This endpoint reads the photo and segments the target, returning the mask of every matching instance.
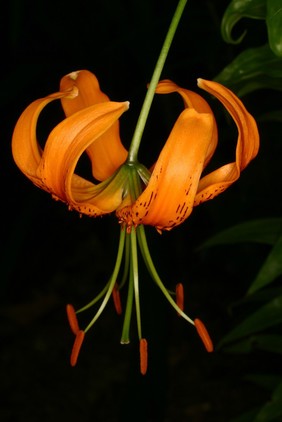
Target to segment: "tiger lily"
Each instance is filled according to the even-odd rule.
[[[239,98],[227,88],[215,82],[199,79],[198,86],[218,99],[230,114],[237,126],[238,132],[235,160],[203,176],[203,172],[216,150],[218,139],[217,126],[212,110],[206,101],[196,93],[180,87],[168,79],[158,83],[156,93],[161,94],[178,93],[184,101],[184,110],[178,118],[156,162],[150,171],[136,160],[130,160],[127,151],[122,144],[119,134],[119,119],[129,106],[129,102],[113,102],[101,91],[96,76],[88,71],[82,70],[68,74],[62,78],[59,91],[46,97],[35,101],[27,107],[17,122],[12,139],[12,153],[17,166],[35,185],[48,192],[57,200],[65,202],[69,208],[92,217],[115,212],[121,225],[120,241],[115,267],[103,291],[88,304],[76,312],[70,304],[67,308],[69,321],[76,338],[70,362],[75,365],[84,335],[97,320],[112,294],[117,311],[121,314],[120,289],[129,278],[128,293],[121,343],[128,343],[132,302],[135,297],[138,332],[140,342],[141,372],[145,373],[147,369],[147,343],[142,334],[140,313],[137,244],[138,244],[150,274],[178,314],[194,325],[209,352],[214,348],[205,327],[197,317],[194,321],[183,312],[183,289],[180,282],[175,293],[167,290],[158,275],[150,255],[143,225],[153,225],[158,231],[169,230],[185,221],[196,206],[219,195],[239,178],[241,172],[258,153],[259,137],[256,123]],[[36,136],[37,121],[41,112],[47,104],[59,98],[66,116],[50,133],[42,150]],[[79,327],[76,314],[94,306],[104,296],[102,304],[88,326],[83,331]],[[87,180],[76,173],[77,162],[85,151],[92,165],[93,181]],[[118,280],[123,254],[125,254],[125,268],[118,286]]]

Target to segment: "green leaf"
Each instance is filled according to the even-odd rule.
[[[221,26],[221,31],[223,39],[228,43],[237,44],[241,42],[245,35],[246,31],[240,36],[236,39],[232,39],[232,31],[234,27],[239,20],[244,17],[255,19],[265,19],[266,15],[266,0],[232,0],[226,10],[222,19]]]
[[[264,405],[260,411],[258,413],[254,420],[254,422],[269,422],[273,421],[282,416],[282,381],[276,388],[273,393],[270,401]]]
[[[261,219],[249,221],[239,224],[218,233],[214,236],[210,238],[201,245],[197,250],[218,245],[229,244],[233,244],[245,242],[250,242],[266,244],[272,245],[276,242],[279,237],[279,234],[282,233],[282,218],[271,218],[267,219]]]
[[[258,410],[257,408],[249,411],[236,417],[231,419],[229,422],[248,422],[253,421],[258,412]]]
[[[219,73],[214,80],[228,87],[239,96],[243,96],[258,89],[267,88],[271,89],[282,90],[282,58],[276,56],[268,45],[248,49],[239,54],[236,58]]]
[[[248,380],[254,382],[259,385],[267,388],[272,390],[274,388],[272,395],[271,400],[263,405],[260,409],[253,409],[231,420],[230,422],[263,422],[280,421],[280,417],[282,414],[282,386],[281,377],[277,378],[279,377],[257,374],[259,375],[251,375],[244,378]]]
[[[282,274],[282,236],[280,236],[268,256],[261,268],[254,281],[251,285],[248,291],[248,294],[251,294],[274,281],[278,276]]]
[[[275,353],[282,354],[282,336],[280,335],[268,334],[256,336],[255,339],[256,345],[259,349],[270,352]]]
[[[279,296],[266,304],[247,318],[223,338],[219,344],[219,348],[231,342],[236,341],[245,337],[264,330],[268,328],[282,323],[282,296]]]
[[[273,334],[261,334],[263,335],[257,334],[259,335],[253,335],[249,337],[235,343],[225,346],[224,351],[230,353],[242,354],[246,354],[250,353],[255,350],[261,350],[269,352],[274,353],[282,354],[282,336]]]
[[[282,7],[281,0],[267,0],[267,8],[266,21],[268,33],[269,44],[271,49],[276,56],[282,57]]]
[[[261,387],[270,391],[272,391],[277,388],[282,381],[281,376],[276,374],[260,373],[257,373],[253,374],[249,374],[244,377],[244,380],[250,381],[256,385]]]

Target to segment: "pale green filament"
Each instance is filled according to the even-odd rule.
[[[120,339],[121,344],[128,344],[130,341],[130,327],[132,311],[133,302],[134,290],[134,281],[132,276],[132,272],[130,271],[128,286],[128,293],[127,297],[125,313],[122,331],[121,340]],[[127,234],[128,240],[129,241],[131,240]]]
[[[180,309],[176,303],[172,298],[168,291],[162,282],[158,274],[151,257],[148,246],[146,238],[144,226],[141,225],[136,229],[138,241],[143,257],[145,263],[149,271],[151,276],[173,308],[186,320],[194,326],[194,321],[190,318]]]
[[[115,284],[117,279],[121,264],[123,255],[125,241],[125,237],[126,233],[124,229],[121,228],[120,234],[120,238],[119,242],[118,251],[117,257],[115,265],[114,270],[108,284],[108,290],[104,297],[103,301],[95,315],[84,331],[87,332],[93,325],[97,320],[103,311],[110,297]]]
[[[139,299],[139,283],[138,262],[138,258],[137,241],[136,234],[135,230],[132,230],[130,234],[131,242],[131,252],[132,274],[134,287],[135,303],[137,326],[139,340],[142,338],[141,321],[140,300]]]
[[[123,269],[123,273],[120,281],[118,284],[118,288],[119,290],[123,287],[126,282],[128,278],[130,261],[130,240],[128,236],[126,236],[125,241],[124,261]]]

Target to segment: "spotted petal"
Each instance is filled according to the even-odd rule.
[[[69,204],[70,207],[88,215],[95,216],[111,212],[117,208],[122,199],[124,181],[126,176],[124,172],[119,172],[98,185],[90,182],[75,174],[75,170],[78,160],[86,149],[92,144],[96,142],[100,142],[100,139],[117,120],[123,112],[128,109],[128,102],[121,103],[109,102],[104,102],[83,109],[71,115],[54,128],[47,140],[38,172],[38,175],[53,196]]]
[[[185,108],[194,108],[197,112],[202,113],[209,113],[213,118],[213,132],[211,136],[211,141],[209,145],[205,160],[204,166],[205,168],[213,155],[218,143],[218,134],[216,122],[211,108],[204,98],[203,98],[198,94],[190,90],[185,89],[179,86],[170,80],[163,80],[158,83],[156,90],[156,93],[161,94],[166,94],[173,93],[177,92],[182,97],[184,104]]]
[[[194,108],[188,108],[181,113],[157,161],[147,187],[131,207],[126,207],[119,211],[118,215],[122,221],[125,221],[128,226],[136,226],[140,224],[147,224],[155,226],[158,230],[168,230],[181,223],[188,217],[192,210],[194,202],[194,199],[209,147],[213,131],[214,121],[213,116],[209,113],[198,113]]]

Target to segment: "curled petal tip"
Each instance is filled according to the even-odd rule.
[[[69,78],[75,81],[77,79],[78,75],[80,72],[81,71],[72,71],[74,72],[70,72],[67,76],[69,76]]]

